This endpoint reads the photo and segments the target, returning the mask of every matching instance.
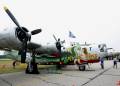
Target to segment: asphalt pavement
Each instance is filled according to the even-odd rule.
[[[0,86],[120,86],[119,84],[120,82],[120,63],[118,63],[118,68],[116,69],[113,68],[113,62],[111,61],[105,61],[104,64],[105,68],[101,70],[100,63],[96,63],[90,64],[90,69],[87,65],[86,70],[87,71],[79,71],[77,66],[75,65],[70,65],[66,67],[61,70],[56,70],[55,68],[49,69],[44,69],[40,70],[40,74],[25,74],[24,70],[23,72],[12,73],[6,74],[0,74]]]

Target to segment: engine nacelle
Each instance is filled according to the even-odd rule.
[[[3,29],[0,29],[0,49],[13,49],[17,50],[21,48],[22,42],[20,39],[21,39],[20,36],[20,35],[24,34],[23,35],[25,34],[23,33],[22,32],[17,29],[19,28],[7,28]]]
[[[36,52],[45,53],[46,53],[50,54],[54,52],[55,53],[59,53],[58,49],[57,49],[55,44],[50,44],[52,45],[48,44],[50,45],[44,45],[36,49]]]

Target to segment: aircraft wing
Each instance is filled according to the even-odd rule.
[[[32,42],[28,43],[28,48],[29,50],[36,49],[42,47],[42,45],[35,43]]]
[[[31,42],[29,43],[28,44],[28,48],[27,46],[29,52],[30,51],[35,50],[35,53],[39,55],[42,54],[58,54],[59,53],[58,49],[57,49],[55,44],[45,45],[38,44],[36,43]]]

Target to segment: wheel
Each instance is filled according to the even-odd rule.
[[[81,71],[85,71],[85,65],[83,66],[84,65],[80,66],[79,67],[80,72]]]
[[[62,68],[60,64],[59,64],[55,66],[57,67],[56,68],[59,70]]]
[[[120,58],[118,61],[120,62]]]
[[[39,74],[38,67],[37,68],[37,63],[30,63],[29,65],[28,63],[25,73],[28,74]]]

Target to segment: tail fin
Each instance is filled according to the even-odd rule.
[[[76,37],[70,30],[69,32],[69,37],[72,38],[76,38]]]

